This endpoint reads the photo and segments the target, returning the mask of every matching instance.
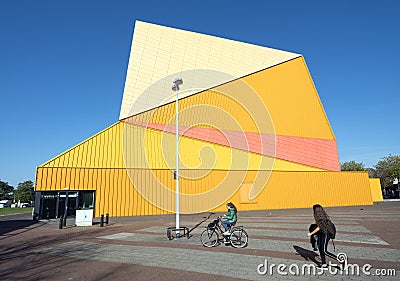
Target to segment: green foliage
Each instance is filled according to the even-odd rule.
[[[32,208],[30,207],[26,208],[0,208],[0,215],[18,214],[19,213],[30,213],[32,212]]]
[[[366,168],[365,168],[363,163],[358,163],[354,161],[348,161],[350,162],[345,162],[341,163],[341,171],[366,171]]]
[[[392,182],[396,179],[400,181],[400,156],[398,155],[389,155],[389,156],[382,158],[375,166],[376,171],[378,176],[382,179],[385,187],[394,183]]]
[[[376,169],[372,168],[367,168],[368,174],[370,179],[371,178],[379,178],[378,174],[377,173]]]
[[[24,181],[23,183],[19,183],[15,192],[15,198],[17,201],[20,200],[20,202],[26,202],[28,203],[34,200],[34,185],[32,181]]]
[[[13,199],[14,188],[7,183],[9,182],[6,182],[0,181],[0,200],[6,200]]]

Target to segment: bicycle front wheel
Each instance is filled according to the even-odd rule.
[[[232,246],[236,248],[242,248],[247,246],[248,242],[248,235],[246,231],[242,229],[234,229],[231,234],[230,237],[230,241]]]
[[[214,247],[218,242],[218,233],[214,230],[216,229],[205,229],[201,234],[201,242],[204,247]]]

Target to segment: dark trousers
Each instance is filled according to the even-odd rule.
[[[318,231],[318,246],[320,254],[322,264],[326,264],[326,256],[327,256],[338,261],[338,260],[337,256],[327,250],[327,246],[330,239],[328,233],[322,231]]]
[[[310,242],[312,246],[313,249],[316,250],[317,250],[318,242],[318,232],[310,236]],[[311,224],[309,228],[309,232],[311,233],[312,232],[317,228],[317,224]]]

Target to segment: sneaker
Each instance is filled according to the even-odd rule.
[[[228,235],[232,234],[228,231],[226,231],[222,234],[228,236]]]

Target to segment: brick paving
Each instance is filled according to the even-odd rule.
[[[384,202],[370,206],[325,208],[337,227],[336,254],[343,252],[347,254],[349,263],[361,267],[367,264],[371,265],[368,276],[361,271],[359,275],[340,273],[333,265],[329,270],[301,273],[301,269],[316,265],[320,261],[318,253],[313,251],[306,235],[308,225],[313,222],[312,209],[254,211],[248,212],[239,212],[239,224],[244,226],[249,235],[249,246],[240,250],[223,244],[213,248],[206,248],[201,245],[199,237],[206,223],[193,232],[193,237],[176,239],[169,241],[166,237],[166,228],[174,225],[175,216],[157,216],[110,218],[110,224],[100,228],[98,221],[91,227],[74,227],[74,219],[69,219],[66,228],[58,230],[58,221],[33,222],[28,214],[0,216],[0,280],[189,280],[328,280],[398,280],[400,273],[400,202]],[[181,224],[190,228],[202,219],[203,214],[181,215]],[[378,270],[398,276],[377,276]],[[284,275],[280,275],[277,268],[280,264],[282,271]],[[267,268],[272,271],[261,274]],[[333,251],[331,242],[328,248]]]

